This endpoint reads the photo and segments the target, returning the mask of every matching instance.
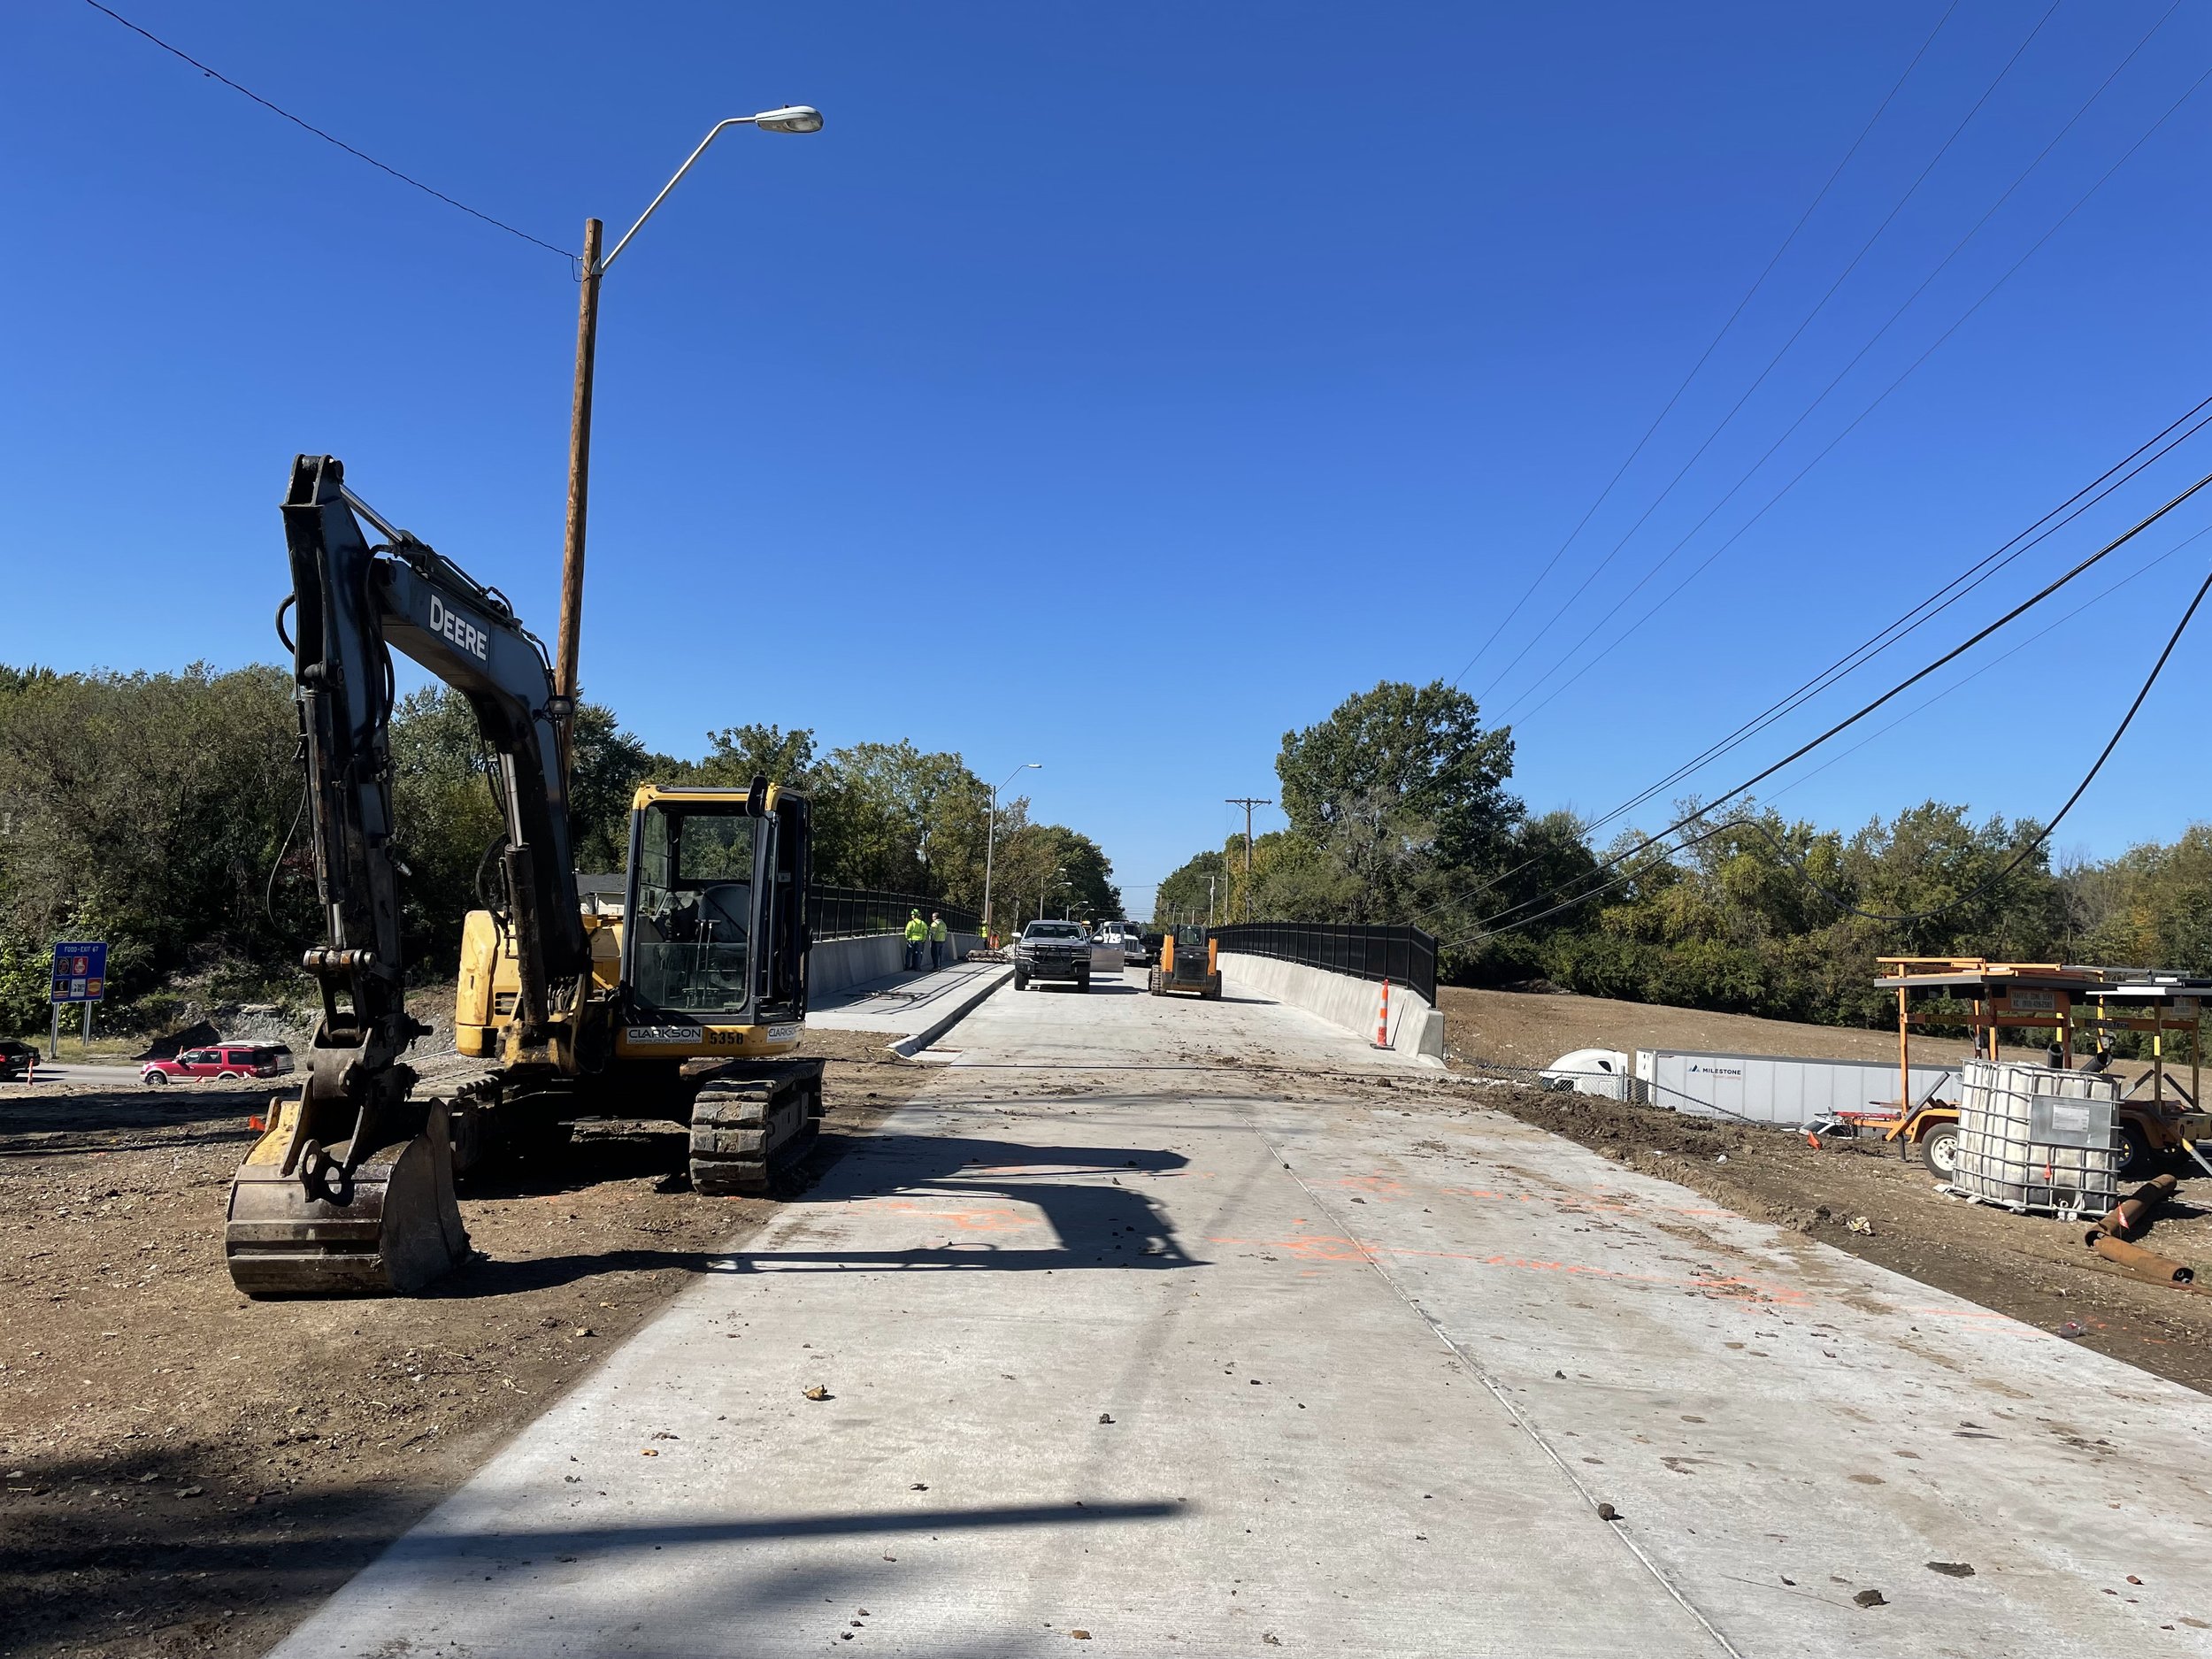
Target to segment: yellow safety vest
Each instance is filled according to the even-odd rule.
[[[927,935],[932,941],[943,942],[949,940],[949,926],[943,921],[938,920],[930,925]]]
[[[908,942],[916,943],[925,942],[928,935],[927,925],[918,917],[915,917],[905,926],[904,937]]]

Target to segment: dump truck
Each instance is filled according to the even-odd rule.
[[[1219,1000],[1222,995],[1222,975],[1218,967],[1218,946],[1205,926],[1187,924],[1169,930],[1162,941],[1160,964],[1149,971],[1147,987],[1153,995],[1164,995],[1172,993],[1194,994],[1204,1000]]]
[[[298,1097],[278,1101],[232,1183],[224,1249],[234,1284],[249,1296],[414,1293],[466,1257],[454,1181],[511,1149],[562,1139],[577,1118],[611,1113],[689,1125],[689,1177],[703,1194],[760,1192],[814,1140],[821,1113],[821,1062],[797,1056],[807,1007],[811,819],[807,797],[757,776],[745,789],[638,788],[630,810],[628,867],[620,902],[581,895],[573,865],[565,748],[573,708],[557,694],[545,649],[501,594],[377,513],[349,489],[335,457],[300,456],[282,509],[293,580],[278,631],[294,657],[307,816],[325,936],[303,958],[322,1002]],[[406,1010],[390,743],[394,647],[464,695],[476,717],[505,826],[480,864],[489,901],[465,918],[456,1010],[457,1047],[484,1070],[449,1095],[419,1094],[405,1050],[429,1030]]]

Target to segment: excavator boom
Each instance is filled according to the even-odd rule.
[[[507,819],[502,860],[519,972],[518,1013],[527,1037],[582,996],[589,966],[572,866],[560,741],[569,710],[556,695],[543,650],[499,595],[377,515],[347,489],[336,458],[297,458],[283,508],[298,636],[293,644],[315,873],[326,936],[303,959],[323,1002],[299,1098],[280,1104],[234,1181],[224,1244],[234,1282],[250,1294],[408,1292],[446,1271],[468,1248],[454,1194],[446,1102],[411,1097],[415,1074],[401,1056],[424,1027],[405,1011],[388,733],[395,691],[389,648],[396,647],[467,697],[495,762]],[[373,547],[360,526],[365,517],[387,539]]]

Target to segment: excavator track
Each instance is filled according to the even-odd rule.
[[[689,1171],[694,1190],[706,1195],[769,1194],[777,1176],[803,1157],[817,1140],[822,1112],[822,1061],[802,1059],[732,1068],[703,1081],[691,1112]]]
[[[278,1117],[238,1171],[232,1187],[224,1237],[225,1256],[234,1285],[251,1297],[411,1294],[466,1260],[470,1246],[456,1199],[446,1110],[432,1110],[424,1131],[373,1149],[356,1164],[341,1203],[310,1194],[301,1179],[281,1167],[289,1120]]]

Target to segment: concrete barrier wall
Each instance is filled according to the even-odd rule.
[[[901,972],[903,964],[904,939],[896,933],[822,941],[814,945],[810,954],[808,980],[810,998],[818,999]],[[957,961],[964,951],[983,946],[981,935],[955,932],[947,944],[950,961]]]
[[[1371,1042],[1376,1033],[1382,983],[1270,957],[1224,951],[1218,958],[1226,987],[1308,1010]],[[1440,1066],[1444,1064],[1444,1020],[1441,1012],[1410,987],[1394,983],[1390,988],[1388,1047],[1394,1052]]]

